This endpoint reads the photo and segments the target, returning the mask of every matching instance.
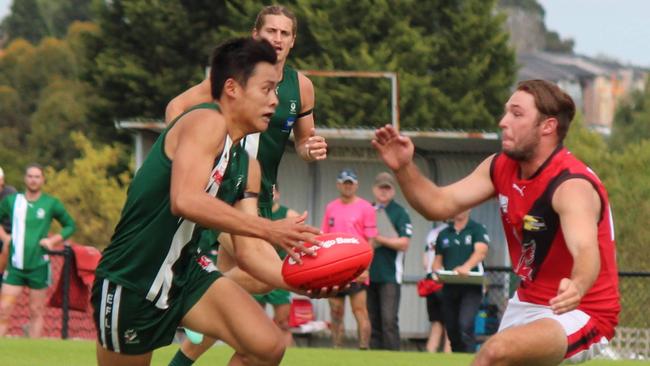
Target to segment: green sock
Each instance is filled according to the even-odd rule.
[[[179,349],[169,364],[169,366],[189,366],[191,365],[195,362],[189,358]]]

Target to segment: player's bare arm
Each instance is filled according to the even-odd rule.
[[[39,245],[43,246],[44,247],[48,250],[52,250],[59,244],[63,242],[63,238],[60,234],[57,234],[44,238],[39,241]]]
[[[2,226],[0,226],[0,239],[3,243],[3,247],[0,251],[0,272],[4,272],[5,271],[8,260],[9,246],[10,244],[11,236],[4,230]]]
[[[200,83],[194,86],[173,98],[167,105],[165,113],[165,122],[169,123],[193,106],[203,103],[212,102],[213,100],[211,93],[211,84],[209,79],[205,79]]]
[[[598,224],[601,214],[601,200],[591,183],[584,179],[570,179],[560,185],[554,194],[552,201],[553,208],[558,213],[565,241],[574,261],[571,277],[562,279],[558,289],[558,295],[550,301],[551,307],[556,314],[561,314],[574,309],[579,305],[581,299],[594,283],[600,271],[600,256],[598,244]]]
[[[1,240],[4,244],[4,248],[8,248],[9,242],[10,244],[11,237],[0,225],[0,242]],[[3,249],[3,251],[7,251],[5,250]]]
[[[448,219],[459,213],[479,204],[494,196],[495,190],[490,178],[490,166],[493,156],[488,157],[471,173],[461,180],[448,186],[440,187],[427,178],[423,176],[413,161],[414,146],[410,138],[400,135],[394,127],[388,125],[376,130],[372,144],[377,150],[382,160],[394,173],[407,200],[412,207],[427,219],[432,221]]]
[[[452,270],[456,271],[460,276],[468,276],[472,268],[476,267],[479,263],[483,261],[487,255],[488,251],[488,245],[483,242],[476,242],[474,245],[474,250],[472,254],[463,265],[457,267]]]
[[[289,247],[305,248],[300,243],[311,240],[309,233],[316,234],[318,230],[309,226],[294,222],[289,222],[279,225],[269,220],[245,213],[208,194],[204,190],[211,172],[215,156],[221,153],[226,134],[226,126],[221,114],[212,110],[203,109],[191,112],[185,116],[168,132],[165,142],[165,152],[172,161],[172,172],[170,194],[172,211],[175,215],[184,217],[205,227],[216,228],[230,233],[278,241]]]
[[[303,160],[308,161],[322,160],[326,159],[327,153],[327,144],[324,137],[315,135],[315,126],[313,109],[315,104],[315,97],[313,84],[310,79],[301,73],[298,73],[301,99],[301,110],[298,118],[293,128],[296,148],[298,154]]]

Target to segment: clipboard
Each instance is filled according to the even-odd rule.
[[[396,238],[399,236],[385,210],[386,209],[377,209],[376,212],[376,224],[377,230],[379,235],[389,238]]]
[[[458,272],[447,270],[437,270],[436,273],[440,282],[447,284],[455,284],[478,285],[483,285],[484,281],[484,272],[469,271],[469,276],[461,276],[456,273]]]

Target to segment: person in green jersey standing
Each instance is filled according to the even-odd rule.
[[[482,263],[488,252],[489,237],[485,226],[470,219],[470,209],[455,216],[451,225],[441,231],[436,240],[436,254],[433,266],[433,272],[443,269],[456,271],[460,276],[466,276],[471,272],[483,271]],[[482,299],[482,286],[470,284],[445,284],[442,291],[442,308],[444,323],[453,352],[462,352],[473,353],[476,349],[476,343],[474,335],[474,320]]]
[[[367,305],[372,329],[370,344],[370,349],[400,350],[400,339],[398,315],[401,293],[401,287],[404,265],[404,254],[408,248],[413,231],[410,216],[404,208],[394,201],[396,190],[396,184],[392,175],[386,172],[382,172],[377,175],[372,189],[375,200],[374,205],[376,212],[378,234],[373,242],[375,246],[373,259],[369,270],[370,282],[367,292]]]
[[[257,39],[264,39],[271,43],[277,54],[276,70],[282,78],[276,90],[279,101],[267,130],[260,133],[247,136],[245,142],[246,150],[261,163],[262,175],[262,185],[258,202],[260,215],[271,219],[271,208],[273,204],[272,186],[277,183],[278,168],[291,133],[293,130],[296,150],[299,156],[307,162],[323,160],[327,157],[327,145],[324,138],[315,134],[313,111],[315,100],[313,84],[306,76],[287,65],[286,61],[296,39],[297,19],[291,10],[278,4],[264,7],[258,14],[251,35]],[[185,111],[193,106],[210,100],[211,81],[207,79],[172,99],[166,108],[165,121],[171,121]],[[170,366],[182,366],[189,365],[212,344],[206,338],[201,346],[192,344],[188,341],[184,343],[172,362]]]
[[[29,337],[40,338],[43,326],[43,315],[46,299],[46,291],[50,284],[50,261],[47,252],[72,235],[75,231],[75,223],[59,200],[41,191],[45,181],[44,173],[41,165],[31,164],[26,168],[24,181],[26,189],[24,193],[16,193],[6,197],[0,203],[0,222],[5,218],[10,218],[12,223],[11,237],[0,227],[0,236],[3,242],[10,243],[9,259],[0,296],[0,336],[4,336],[8,329],[8,321],[17,299],[25,287],[29,289],[29,304],[30,316]],[[60,233],[48,237],[52,220],[57,220],[62,226]]]
[[[227,41],[215,49],[211,62],[211,84],[212,102],[196,106],[173,121],[159,137],[130,184],[125,205],[113,236],[98,266],[91,299],[98,335],[97,350],[98,365],[149,365],[154,349],[170,344],[179,325],[224,341],[235,349],[230,364],[278,365],[286,349],[279,330],[244,288],[219,272],[207,257],[198,253],[198,239],[204,229],[212,229],[231,233],[237,261],[254,277],[268,283],[270,287],[290,289],[281,276],[281,261],[267,240],[282,247],[299,261],[300,257],[292,248],[314,254],[300,243],[313,242],[312,235],[319,231],[304,224],[306,213],[297,218],[274,221],[249,214],[251,205],[256,210],[261,175],[259,164],[246,153],[239,141],[246,135],[266,129],[277,104],[275,89],[280,78],[274,67],[277,58],[274,48],[267,42],[244,37]],[[276,257],[268,256],[262,248],[268,248]]]

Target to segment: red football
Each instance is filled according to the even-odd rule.
[[[315,257],[301,253],[302,264],[298,264],[289,255],[285,258],[282,269],[282,274],[286,283],[291,286],[306,290],[317,290],[323,287],[343,286],[356,278],[370,265],[373,255],[373,251],[370,245],[364,240],[356,235],[344,233],[329,233],[314,237],[322,244],[318,248]],[[305,243],[305,246],[310,247],[311,243]]]

